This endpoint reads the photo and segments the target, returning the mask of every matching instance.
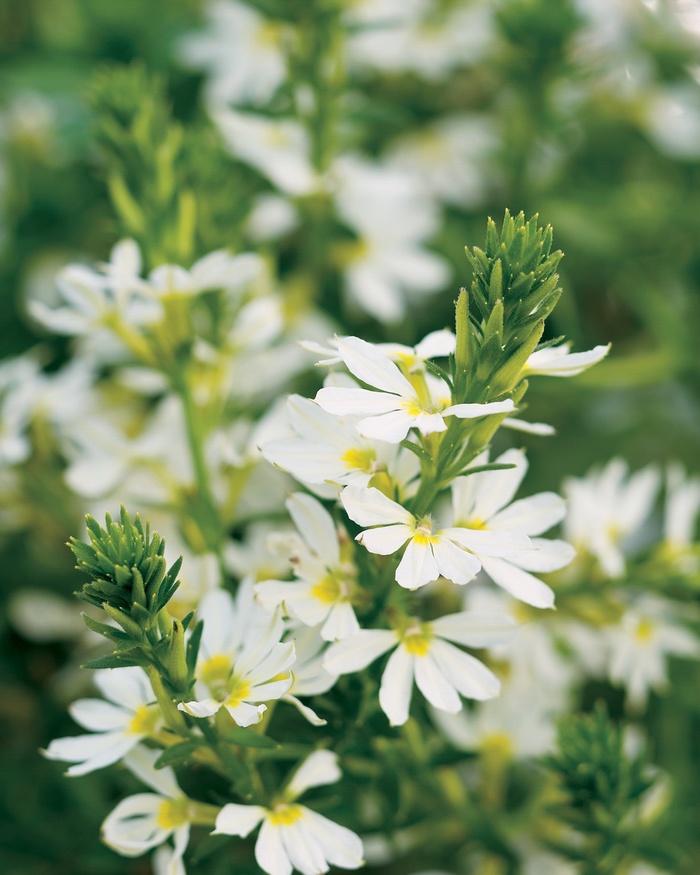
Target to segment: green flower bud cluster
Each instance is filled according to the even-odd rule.
[[[69,546],[77,561],[77,569],[86,573],[91,578],[77,594],[81,599],[99,607],[129,614],[156,615],[169,601],[179,585],[177,578],[182,560],[176,561],[167,572],[164,555],[165,541],[156,533],[151,534],[148,524],[144,526],[138,514],[133,520],[122,507],[118,523],[107,513],[104,528],[92,517],[87,515],[86,522],[90,543],[85,543],[74,538],[70,539]]]

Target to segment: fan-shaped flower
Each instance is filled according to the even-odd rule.
[[[212,716],[223,706],[239,726],[248,726],[258,722],[266,709],[264,702],[281,698],[292,686],[291,667],[295,660],[294,644],[280,642],[283,631],[282,621],[277,614],[271,615],[255,605],[251,582],[241,586],[235,602],[225,590],[214,590],[202,600],[199,613],[204,625],[196,671],[195,700],[179,704],[179,709],[193,716],[203,718]]]
[[[352,606],[352,599],[356,574],[354,565],[342,557],[342,545],[333,519],[318,500],[306,494],[295,493],[288,500],[286,505],[301,536],[292,541],[293,551],[291,561],[297,579],[292,582],[276,580],[263,581],[255,587],[256,596],[265,607],[272,608],[284,604],[291,615],[310,626],[321,624],[321,636],[328,641],[337,640],[355,632],[359,627]]]
[[[74,720],[85,729],[89,730],[91,734],[54,739],[43,754],[50,759],[75,763],[67,771],[68,776],[79,776],[107,766],[121,759],[143,739],[155,734],[163,725],[160,711],[146,674],[138,667],[97,670],[94,676],[95,684],[106,699],[79,699],[70,706],[69,711]]]
[[[294,868],[306,875],[322,875],[332,866],[348,869],[359,868],[363,862],[362,842],[356,834],[297,802],[298,798],[310,788],[337,782],[341,777],[336,755],[329,751],[322,750],[311,754],[301,765],[277,800],[270,806],[226,804],[217,816],[215,833],[246,837],[262,822],[255,848],[256,862],[269,875],[290,875]]]
[[[401,725],[408,719],[414,679],[421,693],[436,708],[456,714],[462,707],[460,696],[480,700],[488,699],[498,695],[500,683],[497,677],[479,660],[461,650],[456,644],[478,648],[504,643],[516,628],[512,621],[502,615],[462,612],[445,616],[428,623],[416,620],[400,630],[366,629],[330,646],[323,663],[328,671],[338,674],[360,671],[387,652],[393,650],[383,672],[379,696],[380,705],[392,725]]]

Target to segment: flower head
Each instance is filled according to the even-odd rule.
[[[321,625],[321,637],[330,641],[342,638],[357,631],[359,627],[352,606],[352,599],[355,583],[356,571],[353,564],[342,558],[341,542],[333,519],[320,502],[311,496],[296,492],[287,500],[287,507],[302,538],[293,540],[291,562],[297,579],[292,582],[276,580],[263,581],[255,587],[256,597],[268,608],[284,604],[290,613],[309,626]]]
[[[212,716],[223,706],[239,726],[248,726],[258,722],[266,709],[264,702],[281,698],[292,686],[291,668],[295,658],[294,644],[280,642],[284,625],[277,614],[271,615],[255,605],[251,583],[241,585],[235,602],[226,591],[216,590],[209,593],[202,601],[199,612],[204,626],[195,674],[197,699],[179,704],[179,709],[193,716],[202,718]]]
[[[222,808],[216,820],[215,833],[246,837],[262,822],[255,848],[256,862],[269,875],[290,875],[294,868],[305,875],[322,875],[332,866],[348,869],[359,868],[363,862],[362,842],[356,834],[297,802],[298,798],[309,789],[338,781],[341,777],[336,755],[329,751],[322,750],[314,752],[302,763],[278,799],[269,806],[228,804]]]
[[[142,669],[137,667],[98,670],[94,676],[95,683],[105,699],[79,699],[71,705],[69,711],[75,721],[91,734],[54,739],[43,754],[49,759],[66,761],[74,763],[67,771],[68,776],[80,776],[112,764],[121,759],[141,741],[159,730],[162,726],[161,714],[146,675]]]
[[[480,648],[505,642],[516,626],[502,615],[461,612],[440,618],[429,623],[417,621],[411,622],[401,629],[387,630],[374,629],[362,630],[349,638],[331,645],[326,654],[324,664],[327,670],[337,674],[360,671],[388,651],[393,651],[383,672],[379,698],[380,705],[392,725],[401,725],[408,719],[414,679],[423,696],[436,708],[456,714],[462,707],[460,696],[481,700],[498,696],[500,681],[481,661],[459,649],[455,644]]]

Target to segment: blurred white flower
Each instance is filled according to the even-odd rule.
[[[561,377],[571,377],[579,374],[601,361],[606,356],[610,349],[610,344],[597,346],[588,351],[576,353],[570,353],[571,344],[567,342],[534,352],[528,359],[523,370],[523,374],[528,376],[541,375]]]
[[[671,464],[667,472],[667,491],[664,512],[664,537],[667,543],[672,549],[681,550],[690,546],[694,541],[697,520],[700,509],[700,477],[689,477],[680,464]]]
[[[286,78],[287,68],[283,45],[285,32],[284,25],[266,18],[249,5],[233,0],[217,0],[206,6],[207,26],[203,31],[187,35],[180,44],[180,56],[184,63],[193,68],[204,71],[206,75],[206,96],[211,104],[262,104],[268,101]]]
[[[605,574],[613,578],[623,575],[625,567],[625,549],[634,536],[638,535],[652,510],[660,483],[660,475],[657,469],[650,466],[628,476],[628,465],[621,459],[614,459],[601,469],[593,469],[585,478],[568,478],[563,485],[568,507],[564,528],[566,538],[579,550],[586,551],[596,558]]]
[[[346,290],[351,299],[364,310],[381,321],[397,321],[405,311],[407,299],[417,298],[445,287],[449,281],[450,271],[447,262],[441,257],[425,248],[425,243],[438,230],[439,218],[435,205],[412,175],[388,165],[374,164],[357,157],[346,156],[337,160],[331,172],[335,185],[335,208],[339,217],[357,236],[357,240],[339,248],[341,265],[344,269]]]
[[[239,112],[229,109],[217,109],[212,115],[229,149],[235,157],[254,167],[284,193],[294,196],[308,195],[316,187],[316,178],[310,162],[308,138],[304,129],[297,121],[285,119],[275,119],[256,114]]]
[[[700,642],[694,634],[675,619],[672,603],[650,595],[644,595],[625,612],[619,625],[607,630],[607,640],[610,651],[609,675],[612,682],[625,686],[630,706],[637,709],[644,707],[650,690],[662,693],[667,683],[667,661],[669,656],[700,659]]]

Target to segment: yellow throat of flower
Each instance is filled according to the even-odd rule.
[[[159,806],[156,816],[157,825],[162,829],[169,830],[174,830],[188,823],[188,800],[184,797],[177,799],[165,799]]]
[[[141,735],[151,735],[157,730],[161,721],[161,716],[159,706],[155,705],[141,705],[135,710],[132,718],[128,725],[127,730],[130,734]]]
[[[303,810],[301,806],[296,804],[282,804],[277,806],[268,814],[267,819],[270,823],[276,826],[289,826],[297,822],[303,816]]]
[[[376,453],[374,449],[370,448],[353,447],[345,451],[341,457],[341,461],[346,465],[348,469],[359,470],[369,474],[373,471],[376,458]]]

